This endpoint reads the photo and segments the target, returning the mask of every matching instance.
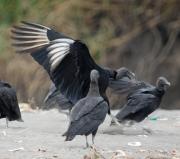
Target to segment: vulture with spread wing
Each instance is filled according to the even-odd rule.
[[[49,75],[56,87],[62,94],[66,98],[73,104],[74,104],[80,99],[86,96],[88,92],[90,83],[90,74],[91,70],[95,69],[100,73],[99,82],[99,87],[100,95],[109,103],[105,91],[111,79],[115,79],[118,72],[114,70],[105,69],[96,64],[92,58],[87,47],[84,43],[79,40],[75,40],[52,29],[48,27],[33,23],[26,22],[22,22],[22,25],[16,26],[13,27],[12,32],[13,45],[18,53],[30,53],[33,58],[41,65],[42,65]],[[119,75],[130,77],[135,75],[127,69],[126,69]]]

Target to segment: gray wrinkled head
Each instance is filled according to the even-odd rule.
[[[96,70],[92,70],[90,74],[90,76],[91,82],[95,82],[98,83],[99,76],[100,76],[98,71]]]
[[[159,77],[157,80],[156,84],[157,88],[161,90],[166,90],[169,86],[170,88],[170,82],[164,77]]]
[[[129,70],[129,69],[125,67],[122,67],[118,69],[117,72],[116,78],[117,80],[122,78],[125,77],[129,78],[130,79],[135,79],[135,74]]]

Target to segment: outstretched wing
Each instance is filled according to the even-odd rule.
[[[120,94],[124,94],[128,93],[128,94],[138,90],[139,89],[145,88],[149,88],[153,87],[153,86],[145,82],[136,80],[136,79],[123,78],[121,79],[113,79],[111,78],[109,82],[109,86],[113,91],[115,93]]]
[[[13,45],[18,53],[31,53],[31,56],[41,65],[46,69],[51,79],[55,84],[58,89],[60,90],[63,95],[73,103],[75,103],[87,94],[89,88],[90,78],[90,71],[93,69],[97,69],[101,74],[104,70],[99,67],[93,60],[86,45],[79,41],[68,37],[49,28],[35,23],[22,22],[22,25],[13,27],[12,32]]]
[[[137,118],[142,118],[139,116],[145,117],[156,109],[159,104],[159,100],[154,95],[150,94],[138,93],[136,93],[134,94],[128,98],[127,104],[124,106],[116,116],[120,121],[127,118],[127,119],[131,118],[130,119],[136,118],[136,113],[141,112]]]

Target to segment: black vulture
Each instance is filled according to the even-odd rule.
[[[92,58],[87,47],[84,43],[79,40],[75,40],[61,33],[59,33],[52,29],[48,27],[33,23],[26,22],[22,22],[22,25],[16,26],[13,27],[12,32],[13,45],[17,53],[30,53],[33,58],[41,65],[42,65],[49,75],[56,87],[71,103],[76,104],[77,101],[87,95],[89,89],[90,79],[90,74],[91,70],[95,69],[99,71],[100,76],[99,81],[99,85],[100,95],[109,103],[108,99],[105,92],[106,88],[109,84],[109,80],[116,78],[117,71],[103,68],[96,64]],[[125,76],[133,76],[132,71],[124,71]],[[110,115],[110,108],[109,113]]]
[[[16,120],[21,122],[23,121],[21,117],[21,113],[19,107],[17,98],[16,93],[16,91],[12,88],[10,84],[6,83],[7,82],[0,81],[0,118],[6,118],[6,123],[8,128],[8,121],[12,121]]]
[[[90,76],[91,79],[89,91],[86,97],[83,98],[76,103],[72,109],[70,115],[70,123],[68,129],[63,135],[63,136],[67,136],[66,137],[65,141],[69,141],[73,140],[76,135],[85,135],[86,137],[86,145],[88,148],[88,144],[87,137],[88,135],[92,134],[92,141],[94,145],[94,138],[97,132],[99,125],[104,121],[109,108],[107,101],[103,100],[105,99],[101,97],[99,90],[98,83],[99,74],[97,70],[92,70]]]
[[[130,91],[128,96],[127,98],[127,102],[122,109],[117,113],[116,117],[120,123],[123,123],[127,121],[134,122],[140,122],[145,119],[145,118],[159,107],[163,96],[164,96],[165,93],[167,88],[170,86],[170,82],[164,77],[160,77],[157,79],[156,86],[154,86],[144,82],[137,81],[138,85],[135,84],[135,81],[132,82],[134,82],[132,91]]]

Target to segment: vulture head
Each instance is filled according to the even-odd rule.
[[[159,77],[157,80],[156,85],[159,90],[166,90],[169,86],[170,88],[170,82],[164,77]]]
[[[99,83],[98,82],[98,80],[100,76],[98,71],[96,70],[92,70],[90,74],[91,82]]]
[[[125,67],[122,67],[117,70],[116,78],[117,80],[125,77],[129,79],[135,79],[135,74],[129,70],[129,69]]]

